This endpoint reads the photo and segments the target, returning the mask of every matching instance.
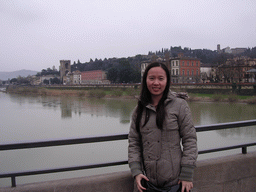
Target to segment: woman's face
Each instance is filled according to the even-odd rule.
[[[167,78],[166,73],[161,67],[152,67],[148,72],[146,80],[147,87],[150,92],[152,96],[158,96],[162,97],[164,91],[166,87],[167,82]]]

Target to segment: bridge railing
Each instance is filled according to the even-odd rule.
[[[128,139],[128,134],[120,134],[116,135],[93,137],[79,138],[69,139],[53,140],[30,142],[24,143],[2,144],[0,146],[0,152],[2,151],[22,149],[47,147],[68,145],[81,144],[101,142],[111,141],[124,140]],[[0,178],[11,178],[12,187],[16,187],[16,177],[34,175],[45,174],[62,172],[71,171],[82,170],[86,169],[97,168],[112,166],[123,165],[129,162],[126,160],[123,161],[114,162],[110,162],[99,164],[93,164],[89,165],[68,167],[49,169],[29,171],[20,172],[4,173],[0,173]],[[256,119],[252,120],[233,122],[216,124],[208,125],[196,126],[196,131],[199,132],[211,131],[215,130],[228,129],[243,127],[252,126],[256,125]],[[247,153],[247,147],[254,146],[256,145],[256,141],[252,143],[246,143],[218,148],[209,149],[205,150],[198,151],[199,154],[203,154],[222,151],[240,148],[242,149],[242,153],[245,154]]]

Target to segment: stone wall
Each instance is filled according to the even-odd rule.
[[[194,177],[194,187],[193,192],[224,192],[228,191],[233,192],[247,192],[256,191],[256,152],[252,152],[247,154],[240,154],[212,159],[198,161]],[[0,188],[0,192],[104,192],[133,192],[133,180],[129,171],[120,172],[95,176],[91,176],[82,178],[65,179],[56,181],[45,182],[23,185],[19,185],[15,188]]]

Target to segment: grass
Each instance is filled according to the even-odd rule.
[[[78,89],[74,90],[66,89],[56,89],[40,88],[21,86],[12,86],[14,87],[9,87],[8,92],[28,95],[29,93],[30,95],[61,96],[59,95],[68,96],[86,97],[95,98],[102,98],[106,96],[115,97],[120,97],[124,98],[128,96],[129,98],[133,98],[140,93],[140,89],[128,88],[99,88],[97,89],[93,88],[88,90],[84,89]],[[213,94],[193,93],[188,93],[189,97],[189,101],[208,101],[223,102],[221,101],[230,102],[245,102],[251,104],[256,104],[256,96],[245,96],[233,94]]]
[[[102,98],[106,96],[106,92],[103,90],[95,89],[97,90],[92,90],[88,91],[88,97],[92,98],[93,97],[98,98]]]
[[[256,104],[256,97],[254,96],[248,96],[232,94],[209,94],[193,93],[189,93],[189,101],[206,101],[223,102],[221,101],[230,102],[244,102],[250,104]]]
[[[229,94],[209,94],[193,93],[189,93],[189,96],[192,97],[192,96],[195,97],[207,97],[212,99],[217,96],[219,96],[223,97],[223,99],[227,98],[226,99],[231,95]],[[243,100],[252,98],[254,96],[252,96],[236,95],[238,99]]]

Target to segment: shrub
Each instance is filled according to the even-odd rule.
[[[253,97],[246,102],[249,104],[256,104],[256,97]]]
[[[40,89],[39,92],[39,94],[44,96],[47,95],[47,90],[43,88],[44,89]]]
[[[140,90],[131,88],[126,90],[126,94],[129,96],[134,96],[139,95],[139,91]]]
[[[123,95],[123,91],[117,89],[117,90],[112,91],[112,95],[115,96],[119,97]]]
[[[88,92],[88,96],[91,97],[102,98],[106,96],[106,92],[102,90],[91,90]]]
[[[256,93],[256,84],[253,85],[254,93]]]
[[[223,100],[223,96],[219,94],[214,94],[212,97],[213,101],[219,101]]]
[[[238,96],[234,94],[232,94],[228,96],[228,101],[230,102],[234,102],[238,101]]]
[[[35,88],[23,87],[19,87],[17,92],[21,94],[26,94],[37,93],[36,89]]]
[[[197,97],[195,95],[191,94],[190,94],[188,98],[186,99],[191,102],[196,101],[197,101]]]
[[[77,95],[80,97],[84,97],[85,95],[85,91],[80,91],[76,93],[78,94]]]

